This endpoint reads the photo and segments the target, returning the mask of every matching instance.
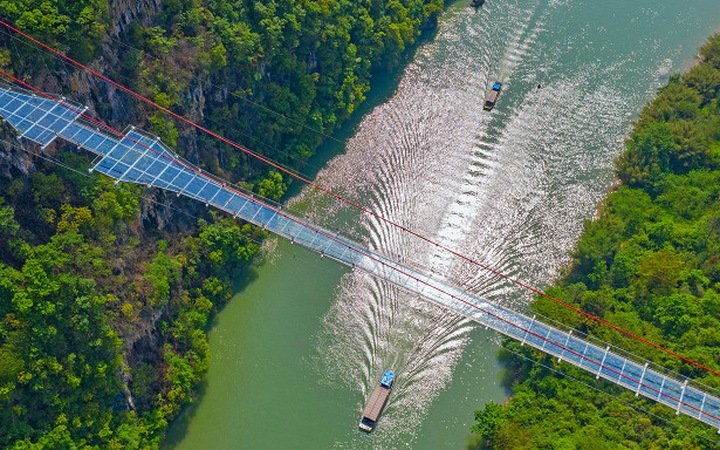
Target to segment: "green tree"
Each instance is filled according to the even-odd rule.
[[[261,196],[275,200],[279,200],[284,194],[286,190],[286,186],[280,173],[276,171],[271,171],[266,178],[262,179],[258,184],[257,189],[257,193]]]
[[[701,95],[702,101],[702,106],[715,99],[720,91],[720,69],[710,66],[712,65],[702,64],[694,67],[683,77],[688,86],[694,89]]]
[[[711,66],[716,69],[720,70],[720,33],[716,33],[708,39],[700,49],[700,54],[703,61],[707,65]]]
[[[621,156],[617,165],[618,175],[623,183],[631,187],[637,187],[648,188],[659,182],[664,172],[670,168],[671,158],[676,149],[676,145],[669,126],[663,123],[654,123],[644,127],[640,128],[631,138],[627,144],[627,151]]]
[[[475,419],[476,423],[472,426],[472,431],[480,436],[485,440],[489,440],[493,438],[497,430],[502,423],[504,416],[504,412],[501,406],[494,402],[490,402],[485,404],[484,408],[475,412]]]

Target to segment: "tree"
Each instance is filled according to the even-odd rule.
[[[279,200],[284,194],[286,190],[286,186],[280,173],[274,170],[269,173],[267,177],[261,180],[258,184],[257,189],[257,193],[261,196],[274,200]]]
[[[485,440],[490,440],[494,437],[495,433],[502,422],[504,417],[503,407],[494,402],[490,402],[485,405],[483,409],[475,411],[475,419],[476,423],[472,426],[472,431],[480,436]]]
[[[632,187],[652,188],[662,177],[663,173],[669,169],[672,155],[677,150],[670,127],[663,123],[652,123],[637,130],[632,136],[627,144],[627,150],[620,158],[617,164],[618,175],[625,185]]]
[[[720,68],[716,68],[706,64],[702,64],[694,67],[683,77],[688,86],[692,88],[698,92],[702,99],[701,106],[705,105],[714,99],[720,91]]]
[[[707,65],[711,66],[716,69],[720,70],[720,33],[716,33],[708,39],[700,49],[700,54],[702,59]]]

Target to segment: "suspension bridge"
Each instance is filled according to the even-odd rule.
[[[16,84],[0,83],[0,116],[17,131],[17,138],[29,140],[45,148],[58,137],[96,155],[89,171],[101,173],[119,182],[133,183],[166,190],[204,203],[245,221],[249,222],[320,254],[381,279],[485,326],[580,368],[590,373],[671,408],[678,414],[685,414],[720,430],[720,398],[704,386],[628,355],[614,348],[552,325],[545,321],[484,300],[453,285],[366,247],[335,232],[311,223],[284,210],[282,206],[229,183],[204,171],[180,157],[157,138],[133,127],[120,132],[86,115],[86,108],[61,97],[54,97],[34,89],[24,89]]]

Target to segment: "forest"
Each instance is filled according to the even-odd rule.
[[[545,292],[716,370],[720,368],[720,34],[715,34],[700,49],[699,62],[686,73],[672,77],[640,114],[616,168],[620,184],[605,199],[596,219],[586,221],[571,264],[562,278]],[[513,397],[504,405],[490,403],[475,412],[470,449],[717,449],[717,430],[662,406],[551,358],[508,340],[501,351]],[[531,309],[715,388],[720,387],[720,378],[587,319],[544,298],[536,298]]]
[[[214,313],[230,299],[238,275],[251,271],[265,234],[262,230],[212,213],[190,201],[167,197],[137,186],[116,185],[101,176],[88,174],[89,156],[59,142],[50,147],[46,155],[18,164],[16,155],[39,149],[15,140],[5,125],[0,145],[0,387],[0,447],[17,449],[70,448],[134,449],[159,447],[168,425],[196,395],[210,358],[206,335]],[[444,2],[440,0],[302,0],[253,2],[242,0],[164,0],[157,2],[110,2],[106,0],[0,0],[0,18],[88,64],[156,101],[294,169],[299,169],[322,141],[364,101],[374,73],[395,69],[422,32],[433,27]],[[62,62],[4,32],[0,36],[0,67],[50,92],[67,95],[90,106],[95,116],[115,126],[138,125],[160,136],[165,143],[208,170],[272,198],[281,198],[288,183],[282,176],[226,147],[179,126],[164,115],[120,97],[105,85],[78,75]]]
[[[253,2],[242,0],[162,0],[162,8],[149,20],[134,20],[113,37],[107,23],[109,3],[105,0],[50,0],[38,6],[31,0],[14,1],[0,1],[0,16],[9,18],[22,29],[85,62],[103,54],[104,48],[111,45],[118,63],[108,66],[108,75],[167,107],[193,118],[200,118],[216,132],[291,167],[299,167],[326,137],[365,100],[373,73],[391,70],[399,65],[403,54],[423,31],[433,27],[444,4],[442,0],[379,0],[281,1]],[[193,160],[216,174],[232,176],[254,184],[268,174],[268,167],[241,157],[236,150],[178,126],[161,113],[133,106],[138,124],[160,136],[164,142],[182,152],[186,146],[177,144],[183,137],[200,140]],[[10,68],[22,74],[31,74],[38,67],[54,72],[59,64],[57,60],[10,40],[2,61],[9,61]],[[202,115],[192,101],[198,90],[205,92]],[[97,110],[112,115],[102,104]],[[11,58],[9,51],[20,57]]]

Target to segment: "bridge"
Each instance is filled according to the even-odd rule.
[[[119,182],[133,183],[162,189],[197,200],[274,233],[317,253],[386,281],[478,323],[580,368],[590,373],[671,408],[678,414],[685,414],[720,430],[720,398],[710,392],[709,388],[623,353],[617,349],[552,325],[545,321],[481,299],[443,280],[438,279],[322,227],[315,225],[284,210],[281,206],[204,171],[180,157],[155,137],[131,127],[121,133],[85,115],[87,109],[64,98],[27,90],[13,84],[0,83],[0,116],[18,132],[17,138],[31,140],[44,149],[58,137],[96,155],[89,171],[101,173]]]

